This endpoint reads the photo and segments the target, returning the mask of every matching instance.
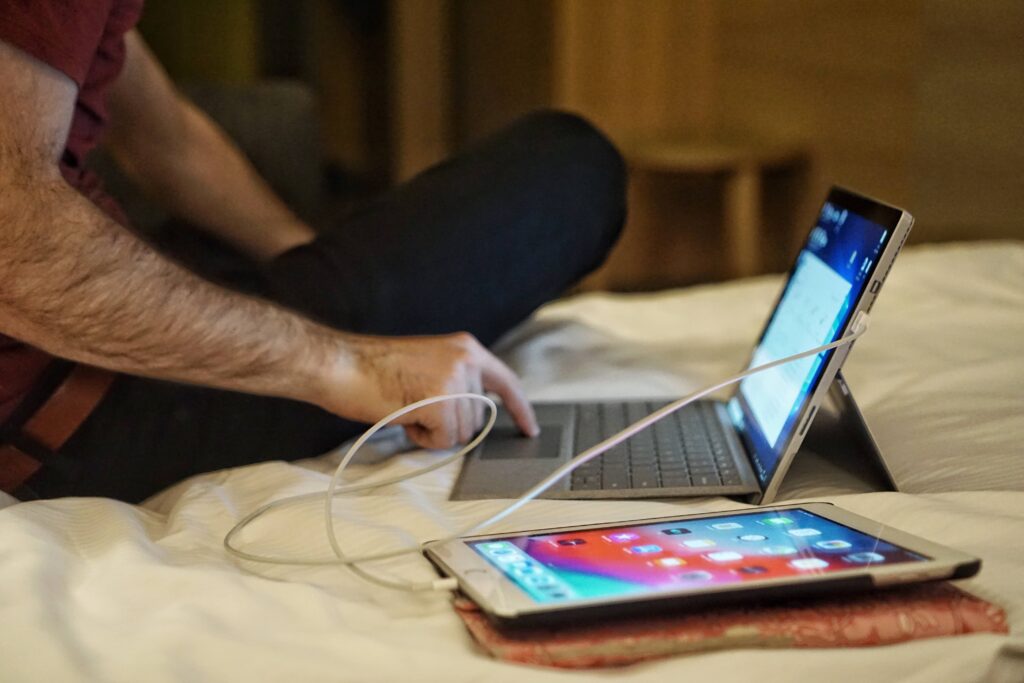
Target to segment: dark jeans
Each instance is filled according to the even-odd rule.
[[[623,161],[610,143],[585,121],[565,113],[543,112],[525,118],[489,139],[360,208],[313,243],[288,251],[267,266],[244,273],[245,288],[343,330],[384,335],[437,334],[466,330],[488,345],[601,263],[618,236],[625,214]],[[44,468],[27,485],[38,496],[90,495],[138,501],[189,475],[271,459],[295,460],[324,452],[365,429],[313,406],[293,401],[124,376],[57,456],[75,470],[71,475]]]

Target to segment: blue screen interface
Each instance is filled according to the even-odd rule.
[[[891,232],[844,207],[826,202],[806,243],[799,254],[781,297],[752,356],[751,367],[835,341],[849,323],[852,311],[867,285]],[[746,438],[755,472],[763,485],[769,480],[811,395],[817,386],[832,350],[756,374],[742,381],[738,392],[729,405],[731,417]]]

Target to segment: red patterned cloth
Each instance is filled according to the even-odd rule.
[[[513,663],[562,668],[593,668],[622,666],[669,656],[735,648],[820,648],[877,646],[919,639],[985,632],[1008,633],[1008,624],[1004,609],[943,583],[867,594],[736,607],[707,611],[624,618],[613,618],[582,626],[558,626],[500,631],[467,598],[456,598],[455,608],[477,642],[495,658]]]
[[[104,192],[98,177],[84,167],[85,157],[100,141],[107,124],[106,93],[122,68],[125,56],[124,35],[138,22],[144,0],[0,0],[0,40],[17,48],[68,76],[79,87],[67,141],[60,163],[62,174],[69,184],[117,221],[127,223],[116,202]],[[31,388],[51,359],[44,353],[7,337],[0,332],[0,425]]]

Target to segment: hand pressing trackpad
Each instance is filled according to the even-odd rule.
[[[515,426],[496,425],[481,446],[480,458],[484,460],[493,460],[551,458],[558,458],[560,451],[562,427],[551,425],[541,425],[541,434],[535,438],[525,437]]]

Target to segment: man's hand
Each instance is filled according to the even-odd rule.
[[[467,332],[444,336],[393,338],[351,336],[346,339],[345,360],[338,364],[334,373],[326,372],[321,403],[326,409],[349,418],[371,423],[408,404],[436,395],[491,391],[499,396],[523,433],[535,437],[539,430],[534,413],[515,374]],[[482,402],[463,399],[444,402],[422,408],[399,420],[412,440],[421,447],[441,449],[468,442],[483,425],[486,408]]]

